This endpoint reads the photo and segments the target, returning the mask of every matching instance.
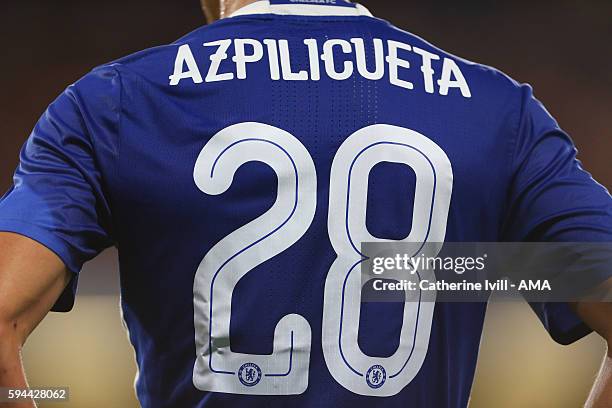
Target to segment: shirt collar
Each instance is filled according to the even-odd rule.
[[[354,3],[348,3],[343,0],[330,0],[330,3],[322,4],[325,0],[319,2],[311,0],[260,0],[241,8],[228,17],[259,14],[299,15],[304,16],[372,16],[368,9],[360,4]],[[336,3],[341,5],[333,5]]]

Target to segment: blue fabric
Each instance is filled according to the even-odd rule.
[[[59,255],[76,277],[83,264],[111,245],[119,246],[123,310],[140,369],[136,390],[143,407],[317,407],[466,407],[469,397],[486,308],[484,304],[436,304],[428,353],[417,377],[396,396],[385,398],[364,397],[347,391],[333,379],[325,364],[320,340],[325,277],[336,256],[330,244],[327,228],[329,178],[332,159],[345,138],[357,130],[379,122],[409,128],[428,136],[446,152],[453,166],[454,182],[446,241],[612,241],[612,206],[609,194],[581,168],[572,142],[534,97],[529,86],[520,85],[495,70],[456,58],[414,36],[371,17],[312,17],[261,15],[235,17],[198,29],[173,44],[147,50],[98,68],[70,87],[44,113],[23,150],[13,189],[0,201],[0,229],[32,237]],[[277,180],[269,166],[251,162],[239,169],[229,190],[221,196],[207,196],[197,189],[193,179],[194,164],[202,148],[215,133],[233,124],[250,121],[267,123],[293,133],[311,153],[318,173],[319,198],[313,224],[297,244],[251,271],[237,285],[232,298],[231,342],[233,352],[271,353],[274,329],[281,317],[294,312],[306,317],[313,331],[308,391],[297,396],[263,397],[202,392],[195,389],[191,379],[195,357],[193,287],[195,273],[204,255],[221,239],[267,211],[275,201]],[[248,79],[198,84],[189,79],[169,87],[178,47],[188,43],[205,76],[214,50],[201,44],[225,38],[288,38],[295,71],[307,65],[307,54],[301,38],[354,38],[395,40],[455,60],[470,86],[470,99],[453,87],[446,96],[427,93],[415,54],[401,54],[414,68],[401,71],[402,79],[414,82],[413,91],[390,85],[387,77],[377,82],[357,76],[338,82],[323,75],[320,81],[272,81],[266,64],[249,64]],[[379,165],[370,173],[367,224],[374,235],[394,239],[405,238],[410,226],[414,173],[393,165]],[[359,344],[367,355],[388,356],[397,348],[402,309],[396,305],[363,304]],[[553,337],[564,344],[575,340],[589,332],[566,305],[532,305]],[[57,305],[56,310],[69,310],[76,287],[76,280]],[[226,58],[218,72],[233,72],[232,61]],[[441,72],[442,60],[432,61],[435,72]],[[373,67],[370,44],[368,66]]]
[[[270,0],[270,5],[301,4],[312,4],[328,6],[354,7],[356,7],[355,3],[352,3],[346,0],[287,0]]]

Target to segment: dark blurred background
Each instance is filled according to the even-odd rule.
[[[425,38],[436,45],[462,57],[499,68],[519,81],[532,84],[538,96],[577,143],[584,166],[606,187],[612,186],[612,169],[610,158],[612,141],[612,0],[552,1],[495,0],[441,1],[424,2],[391,0],[385,1],[362,1],[376,15]],[[98,65],[142,49],[171,42],[204,23],[198,0],[53,0],[3,0],[0,16],[0,37],[5,45],[0,49],[0,190],[7,190],[18,159],[18,151],[46,106],[68,85]],[[115,255],[111,251],[88,267],[81,283],[81,294],[74,312],[67,315],[54,315],[43,323],[26,348],[25,358],[33,385],[68,385],[72,387],[72,407],[128,407],[137,406],[131,388],[135,371],[132,354],[119,318]],[[584,399],[603,353],[603,345],[594,335],[574,346],[563,348],[552,343],[528,309],[520,304],[492,305],[486,328],[471,407],[578,407]],[[94,295],[89,287],[107,286],[106,295]]]
[[[609,123],[612,106],[612,0],[551,1],[493,0],[443,1],[426,2],[390,0],[384,1],[362,1],[376,15],[425,38],[436,45],[462,57],[499,68],[521,82],[531,82],[537,94],[579,145],[583,161],[605,186],[612,185],[612,170],[608,153],[612,142],[612,127]],[[144,48],[171,42],[204,23],[198,0],[3,0],[0,16],[0,35],[4,44],[1,51],[0,78],[3,96],[0,100],[0,188],[5,189],[9,185],[11,173],[17,162],[17,152],[36,120],[45,108],[66,86],[98,65]]]

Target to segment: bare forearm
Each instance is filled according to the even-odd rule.
[[[52,252],[43,246],[28,238],[14,234],[0,232],[0,387],[17,388],[25,388],[27,384],[22,364],[20,351],[26,339],[48,312],[70,280],[70,275],[61,260]],[[17,403],[0,403],[0,408],[31,408],[36,406],[33,402]]]
[[[27,383],[24,372],[20,353],[21,345],[17,337],[6,333],[0,337],[0,387],[22,389],[27,387]],[[31,408],[35,407],[35,403],[31,402],[7,403],[0,403],[0,407],[5,408]]]
[[[588,326],[599,334],[606,342],[608,346],[607,354],[600,372],[591,392],[591,394],[584,408],[608,408],[612,407],[612,302],[580,302],[570,304],[570,305],[576,313]],[[601,285],[601,289],[608,295],[612,293],[612,278]]]
[[[604,362],[602,367],[585,408],[607,408],[612,407],[612,348],[608,347],[608,354]]]

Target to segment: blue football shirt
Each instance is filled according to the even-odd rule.
[[[359,242],[388,240],[418,242],[577,241],[612,241],[612,206],[609,194],[582,169],[571,140],[535,98],[529,85],[520,85],[494,69],[462,60],[370,14],[364,7],[339,0],[272,0],[255,2],[226,19],[201,28],[170,45],[153,48],[97,68],[64,91],[42,116],[22,151],[13,188],[0,200],[0,229],[25,235],[55,251],[75,277],[54,308],[60,312],[71,309],[81,266],[109,246],[117,246],[120,254],[122,306],[139,367],[137,395],[144,407],[370,407],[466,407],[473,379],[486,304],[362,303],[359,282]],[[565,304],[534,304],[534,309],[555,340],[568,344],[589,332]]]

